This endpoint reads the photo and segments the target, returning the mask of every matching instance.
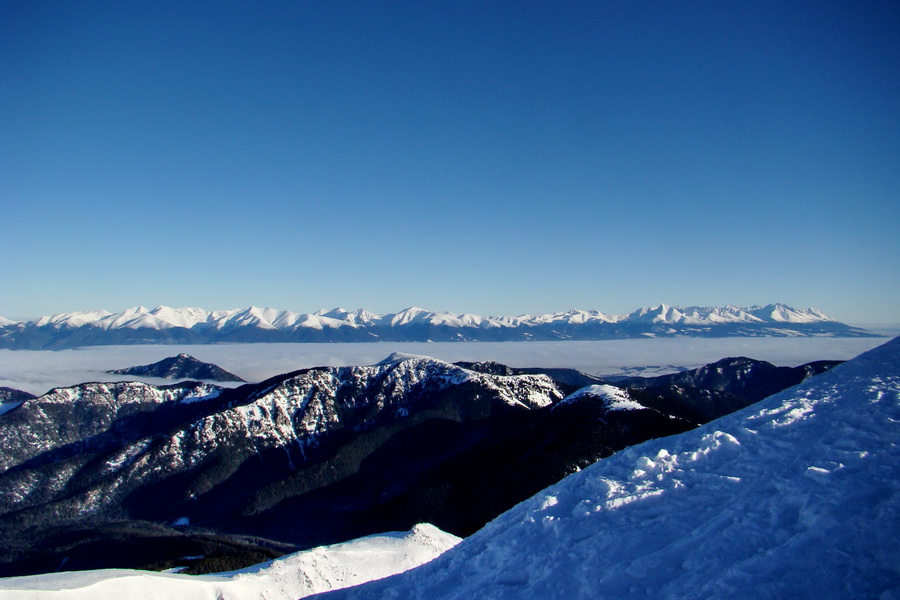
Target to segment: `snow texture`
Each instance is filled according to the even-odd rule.
[[[834,369],[743,410],[686,433],[641,444],[598,462],[517,506],[428,565],[396,577],[327,595],[331,599],[425,599],[722,598],[900,598],[900,427],[900,337]]]
[[[409,533],[372,536],[341,544],[316,548],[292,554],[270,562],[236,572],[200,576],[117,569],[61,573],[0,579],[0,597],[4,600],[36,600],[46,598],[69,600],[236,600],[263,598],[270,600],[294,599],[385,577],[425,563],[457,543],[459,539],[430,525],[418,525]]]

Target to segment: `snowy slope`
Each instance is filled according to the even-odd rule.
[[[327,598],[377,599],[502,598],[530,599],[617,598],[900,598],[900,393],[900,337],[822,375],[696,430],[632,447],[571,476],[511,510],[429,565],[390,579],[335,593]]]
[[[372,536],[345,543],[298,552],[264,564],[237,572],[200,576],[118,569],[62,573],[0,579],[0,597],[4,600],[36,600],[49,597],[67,600],[127,600],[131,599],[178,600],[238,600],[264,598],[269,600],[294,599],[385,577],[421,565],[459,542],[458,538],[429,525],[419,525],[409,533]]]

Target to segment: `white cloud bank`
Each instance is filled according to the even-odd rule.
[[[639,371],[645,374],[656,374],[700,366],[728,356],[743,356],[789,366],[822,359],[846,360],[883,343],[885,338],[685,338],[544,342],[359,343],[307,344],[272,344],[101,346],[59,351],[26,351],[0,350],[0,385],[39,394],[56,387],[91,381],[132,380],[136,377],[107,374],[106,370],[152,363],[183,351],[203,361],[213,363],[250,381],[259,381],[275,375],[306,367],[373,364],[396,351],[425,355],[448,361],[494,360],[515,367],[568,367],[599,376]],[[139,378],[152,383],[172,383],[167,380]]]

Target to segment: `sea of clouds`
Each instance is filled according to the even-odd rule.
[[[654,375],[700,366],[728,356],[744,356],[780,365],[793,366],[816,360],[846,360],[883,343],[885,338],[679,338],[549,342],[351,343],[309,344],[258,344],[103,346],[57,351],[0,350],[0,385],[39,394],[54,388],[91,381],[143,380],[153,383],[172,383],[167,380],[108,374],[107,370],[146,364],[185,352],[202,361],[213,363],[252,382],[305,367],[374,364],[395,351],[424,355],[451,362],[492,360],[516,367],[568,367],[595,375],[643,374]]]

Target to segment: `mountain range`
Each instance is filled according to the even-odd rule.
[[[403,531],[425,521],[459,537],[471,534],[505,510],[599,458],[646,439],[678,433],[749,404],[762,388],[773,389],[773,369],[779,386],[790,386],[833,367],[837,362],[782,369],[752,359],[726,359],[673,384],[663,381],[651,386],[642,378],[633,389],[568,369],[517,369],[493,362],[451,364],[433,358],[395,353],[375,365],[304,369],[233,389],[191,380],[161,387],[139,382],[89,383],[54,389],[39,397],[25,398],[0,417],[0,576],[66,569],[133,567],[165,569],[184,564],[196,572],[220,571],[256,563],[289,551],[387,531]]]
[[[83,600],[130,597],[169,600],[269,598],[287,600],[325,592],[321,600],[511,598],[526,600],[637,598],[896,598],[900,589],[900,549],[895,542],[900,505],[900,442],[897,425],[900,406],[900,340],[896,339],[853,360],[817,374],[814,368],[799,370],[794,376],[812,375],[803,382],[738,411],[681,434],[649,440],[575,471],[497,516],[477,532],[461,541],[429,525],[416,526],[407,534],[380,535],[294,553],[245,569],[201,576],[118,569],[0,578],[0,596],[14,598],[56,597]],[[605,416],[643,411],[628,390],[596,382],[539,411],[555,412],[579,406]],[[742,359],[727,359],[691,373],[675,387],[693,382],[753,395],[752,386],[733,385],[734,381],[766,379],[767,367]],[[56,544],[75,559],[92,550],[91,541],[79,546],[68,529],[57,534]],[[182,536],[146,538],[130,548],[179,545],[187,552],[188,526]],[[502,364],[478,364],[483,371],[503,371]],[[175,564],[184,564],[197,557],[181,555]],[[4,542],[20,543],[20,538],[4,537]]]
[[[653,308],[643,308],[626,315],[610,315],[594,310],[571,310],[566,312],[510,317],[493,317],[430,311],[413,307],[397,313],[378,315],[365,310],[348,311],[341,308],[301,314],[289,311],[255,307],[211,312],[200,308],[138,307],[115,313],[102,310],[66,313],[18,322],[0,318],[0,349],[60,349],[99,345],[140,344],[194,344],[272,342],[337,342],[516,341],[585,340],[683,336],[714,337],[745,336],[877,336],[865,330],[838,322],[815,309],[797,309],[781,304],[747,307],[677,307],[664,304]]]

